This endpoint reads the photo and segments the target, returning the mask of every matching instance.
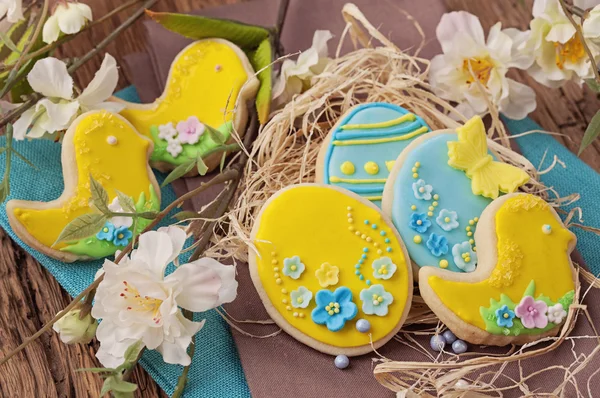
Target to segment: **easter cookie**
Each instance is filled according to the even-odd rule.
[[[354,192],[380,206],[384,185],[396,158],[412,140],[430,131],[423,119],[397,105],[386,103],[368,103],[352,107],[331,130],[323,143],[318,157],[316,182],[338,186]]]
[[[558,333],[560,324],[566,319],[568,309],[573,300],[578,284],[570,256],[577,239],[564,225],[552,207],[540,198],[529,194],[517,193],[503,196],[493,201],[482,213],[475,238],[478,247],[479,263],[476,271],[469,273],[455,273],[432,267],[425,267],[419,270],[419,286],[422,297],[439,318],[445,324],[460,338],[475,344],[497,345],[522,344]]]
[[[139,218],[134,228],[132,217],[113,217],[97,235],[74,242],[54,244],[65,226],[76,218],[94,211],[90,204],[90,175],[106,189],[110,203],[109,209],[114,212],[123,212],[117,198],[117,190],[133,199],[138,211],[160,211],[160,191],[156,180],[147,163],[153,146],[151,140],[137,133],[134,127],[121,116],[104,111],[92,111],[82,115],[75,120],[64,136],[61,157],[65,190],[58,199],[50,202],[35,202],[19,200],[12,200],[7,203],[7,212],[12,229],[25,243],[48,256],[67,262],[105,257],[123,249],[134,235],[146,227],[151,221]]]
[[[259,82],[244,52],[232,43],[222,39],[209,39],[194,42],[181,51],[172,64],[165,88],[161,97],[151,104],[140,104],[126,103],[126,108],[120,113],[135,126],[139,132],[151,138],[154,142],[154,150],[151,157],[151,165],[162,171],[167,171],[202,156],[210,171],[219,164],[223,152],[213,153],[221,145],[212,138],[207,129],[207,125],[219,131],[227,143],[235,142],[232,134],[235,130],[240,137],[244,134],[248,116],[246,102],[255,96],[259,86]]]
[[[357,195],[337,187],[314,184],[301,184],[288,187],[274,194],[264,205],[253,227],[252,240],[254,247],[249,250],[250,273],[255,286],[270,316],[285,331],[301,342],[322,352],[334,355],[359,355],[367,353],[389,341],[400,329],[409,311],[413,289],[412,268],[402,242],[391,223],[376,206]]]
[[[413,263],[420,267],[434,266],[457,272],[473,272],[478,262],[474,236],[481,213],[500,192],[512,192],[530,179],[527,173],[513,166],[496,161],[494,156],[488,151],[488,143],[483,122],[479,117],[475,117],[458,129],[436,131],[416,139],[398,157],[384,190],[382,211],[390,216],[406,245]]]

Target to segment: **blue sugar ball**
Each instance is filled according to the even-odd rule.
[[[452,343],[452,350],[457,354],[461,354],[466,352],[468,348],[467,343],[462,340],[458,339]]]
[[[443,335],[435,335],[431,337],[430,342],[430,346],[434,351],[439,352],[443,350],[446,344],[446,341]]]
[[[456,335],[451,331],[449,330],[445,330],[447,331],[443,332],[443,336],[448,344],[450,344],[454,343],[457,339]]]
[[[348,357],[345,355],[338,355],[335,359],[334,361],[335,365],[338,369],[344,369],[348,367],[350,362]]]
[[[359,332],[364,333],[370,332],[369,331],[371,326],[369,321],[365,319],[358,319],[356,323],[356,328]]]

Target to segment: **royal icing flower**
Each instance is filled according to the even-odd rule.
[[[320,286],[324,287],[336,285],[339,280],[339,268],[326,262],[320,266],[320,268],[316,270],[315,275],[319,282]]]
[[[513,320],[515,317],[515,312],[509,309],[507,305],[505,305],[495,310],[496,320],[497,326],[509,328],[513,326]]]
[[[53,326],[53,330],[58,333],[62,342],[66,344],[87,344],[94,338],[98,325],[97,321],[88,313],[82,320],[80,317],[81,309],[73,309],[57,321]]]
[[[521,322],[525,328],[529,329],[546,327],[548,323],[548,319],[546,315],[548,307],[546,303],[540,300],[536,301],[532,296],[524,296],[519,304],[515,308],[515,315],[520,318]]]
[[[128,228],[128,227],[123,226],[121,227],[115,228],[113,240],[113,244],[116,246],[127,246],[133,234],[132,233]]]
[[[412,213],[411,218],[409,224],[410,227],[420,233],[425,233],[431,225],[431,221],[427,217],[426,213]]]
[[[177,131],[171,122],[168,123],[163,125],[158,126],[159,134],[158,132],[158,137],[163,140],[168,141],[172,140],[177,134]]]
[[[352,319],[357,315],[358,311],[356,304],[352,302],[352,291],[346,287],[339,287],[333,292],[326,290],[321,290],[317,292],[315,297],[316,307],[311,313],[311,317],[314,323],[321,325],[325,324],[329,330],[335,332],[341,330],[344,326],[346,322]]]
[[[393,297],[391,293],[385,291],[383,285],[377,284],[378,285],[373,285],[367,289],[363,289],[360,293],[360,297],[363,303],[362,310],[365,314],[370,315],[385,316],[388,312],[388,307],[393,301]]]
[[[432,233],[429,237],[426,243],[427,247],[434,256],[439,257],[447,253],[448,251],[448,242],[446,236],[439,235]]]
[[[309,304],[313,296],[312,292],[305,287],[301,286],[296,290],[290,292],[291,303],[294,308],[306,308]]]
[[[391,278],[397,269],[397,267],[392,261],[389,257],[382,257],[372,262],[372,265],[374,278],[378,279],[382,279],[386,280]]]
[[[168,146],[167,144],[166,150],[171,156],[175,158],[179,156],[183,150],[181,143],[175,139],[173,139],[168,141]]]
[[[109,241],[113,241],[114,237],[115,228],[113,224],[109,222],[106,222],[104,226],[96,235],[97,239],[102,240]]]
[[[457,222],[458,216],[455,211],[450,211],[446,209],[442,209],[439,213],[438,217],[436,219],[437,224],[445,231],[450,231],[457,228],[459,225],[458,220]]]
[[[110,223],[112,223],[116,228],[121,227],[128,228],[132,226],[133,222],[132,217],[124,216],[115,216],[110,219]],[[118,197],[115,197],[112,202],[108,206],[109,210],[114,213],[125,213],[120,204]]]
[[[122,365],[126,349],[140,340],[147,349],[160,351],[166,363],[188,365],[191,361],[187,351],[193,335],[201,329],[204,322],[193,322],[183,316],[180,307],[195,312],[203,312],[232,301],[236,296],[235,267],[224,265],[210,258],[203,258],[188,264],[181,264],[171,275],[165,276],[166,269],[179,255],[186,240],[186,232],[176,227],[168,227],[140,235],[138,248],[118,264],[106,259],[100,273],[104,273],[104,278],[98,287],[91,316],[102,320],[97,331],[100,348],[96,355],[104,366],[113,368]]]
[[[562,303],[557,303],[547,308],[547,316],[549,321],[554,323],[556,324],[560,324],[567,315],[567,313],[563,307]]]
[[[24,19],[22,8],[22,0],[0,0],[0,19],[6,15],[6,19],[11,23],[15,23],[20,20]]]
[[[178,133],[178,140],[183,144],[193,144],[197,143],[200,137],[205,131],[205,126],[199,120],[196,116],[191,116],[186,121],[182,121],[178,123],[176,128]]]
[[[476,269],[477,259],[477,254],[472,249],[472,245],[467,241],[462,242],[454,245],[452,249],[452,253],[455,265],[460,269],[466,272],[471,272]]]
[[[419,179],[419,180],[413,183],[412,186],[413,191],[415,198],[423,200],[430,200],[432,196],[431,191],[432,193],[432,186],[425,183],[424,179]]]
[[[294,256],[290,258],[285,258],[284,261],[283,274],[293,279],[298,279],[305,270],[305,266],[300,260],[299,256]]]
[[[46,21],[43,28],[43,41],[48,44],[54,42],[58,39],[61,32],[65,34],[74,34],[79,32],[88,22],[92,20],[92,11],[90,7],[83,3],[62,1],[55,6],[53,14]]]
[[[518,51],[519,46],[527,39],[527,34],[516,29],[502,29],[502,24],[498,23],[491,27],[486,41],[484,31],[478,18],[470,13],[461,11],[444,14],[436,30],[436,36],[441,45],[443,53],[434,57],[431,62],[430,81],[435,93],[442,98],[459,103],[455,108],[468,118],[486,113],[490,102],[510,119],[521,119],[536,108],[535,92],[529,87],[507,77],[508,70],[512,67],[526,69],[531,63],[530,57],[524,56]]]

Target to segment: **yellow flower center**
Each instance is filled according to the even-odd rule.
[[[147,296],[142,297],[137,289],[133,286],[125,281],[123,281],[124,287],[120,296],[126,301],[127,305],[126,309],[129,311],[144,312],[150,312],[153,316],[152,320],[158,324],[161,318],[160,313],[160,307],[163,301],[158,299]]]
[[[568,61],[572,63],[576,63],[585,56],[585,51],[583,43],[580,39],[578,34],[576,34],[564,44],[556,42],[554,42],[555,50],[555,63],[559,69],[564,69],[564,63]]]
[[[463,59],[463,72],[469,76],[466,81],[469,84],[473,83],[476,79],[485,86],[487,86],[491,73],[494,67],[494,65],[489,58],[485,58],[473,57],[475,58]]]

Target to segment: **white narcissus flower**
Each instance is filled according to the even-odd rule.
[[[22,0],[0,0],[0,19],[6,15],[6,19],[11,23],[15,23],[24,18],[22,10]]]
[[[483,29],[478,18],[469,13],[461,11],[444,14],[436,30],[436,34],[444,53],[432,59],[429,79],[435,93],[441,97],[458,103],[457,109],[467,117],[488,112],[488,102],[495,104],[501,112],[511,119],[521,119],[536,108],[535,92],[529,87],[505,76],[510,67],[524,68],[530,65],[531,60],[517,53],[516,48],[526,38],[525,34],[514,29],[501,30],[501,24],[497,23],[491,28],[486,42]]]
[[[98,287],[92,312],[93,316],[102,320],[97,331],[97,337],[101,344],[96,356],[105,367],[116,367],[123,363],[125,350],[137,341],[142,341],[146,348],[159,351],[166,363],[188,365],[191,360],[187,353],[187,348],[191,342],[192,336],[202,328],[204,322],[193,322],[184,317],[179,307],[196,312],[202,312],[232,301],[238,292],[234,266],[226,266],[210,258],[204,258],[179,266],[172,274],[165,276],[166,266],[177,259],[185,243],[187,233],[176,227],[170,227],[144,233],[139,238],[139,247],[119,264],[106,260],[103,266],[104,278]]]
[[[96,320],[89,313],[82,319],[80,319],[81,309],[74,309],[69,312],[53,325],[53,330],[58,333],[62,342],[66,344],[76,344],[81,343],[86,344],[90,342],[95,335],[98,324]]]
[[[534,62],[528,70],[529,74],[540,83],[556,89],[567,81],[572,80],[579,83],[584,79],[592,78],[594,74],[592,65],[576,30],[567,17],[558,0],[535,0],[533,7],[533,19],[530,23],[531,34],[527,41],[520,46],[521,51],[532,55]],[[583,24],[583,32],[585,40],[597,63],[600,59],[600,48],[597,42],[600,38],[599,15],[592,12],[590,16]],[[580,17],[572,16],[579,23]]]
[[[308,49],[300,54],[296,62],[286,58],[282,65],[279,77],[276,82],[273,89],[273,98],[276,104],[282,105],[290,101],[294,95],[302,93],[311,86],[311,79],[322,72],[331,60],[328,56],[328,51],[327,42],[333,37],[330,31],[326,30],[318,30],[314,32],[312,46]]]
[[[49,44],[56,41],[62,31],[65,34],[74,34],[79,32],[88,22],[92,20],[92,10],[88,5],[76,2],[59,2],[55,8],[52,16],[49,17],[45,23],[43,29],[43,41]]]
[[[58,131],[66,130],[75,118],[82,112],[98,109],[104,109],[118,113],[125,107],[121,104],[107,101],[114,91],[117,85],[119,76],[116,61],[110,54],[106,54],[101,66],[93,79],[77,99],[73,99],[73,80],[68,73],[66,65],[60,60],[51,57],[38,60],[28,75],[28,81],[33,90],[45,96],[33,107],[25,112],[21,116],[14,124],[14,138],[20,140],[27,138],[40,138],[47,134],[51,135]]]

